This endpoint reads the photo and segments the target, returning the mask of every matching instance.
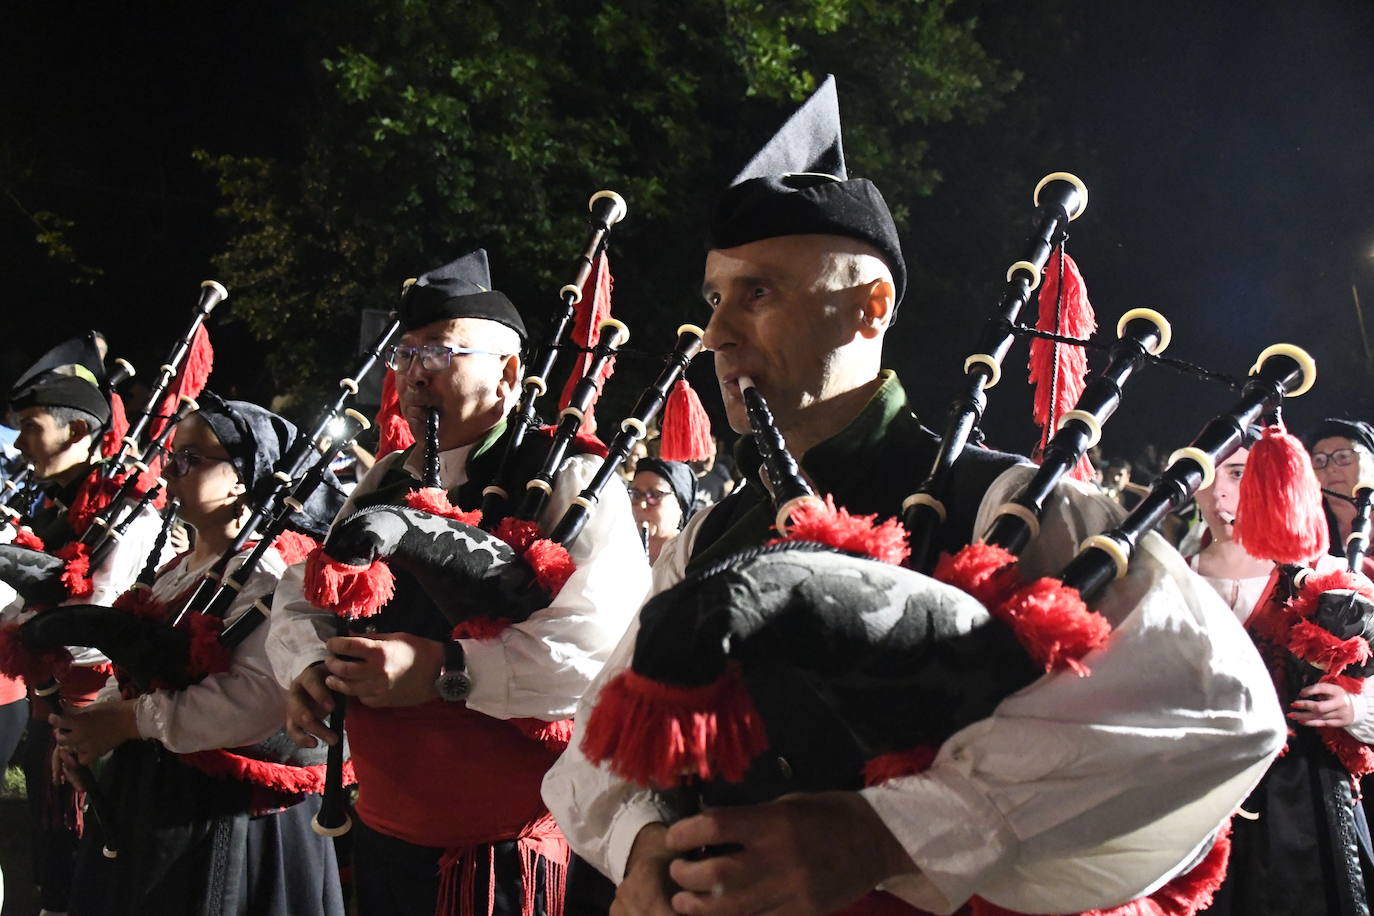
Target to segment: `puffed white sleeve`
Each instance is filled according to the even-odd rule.
[[[210,675],[182,690],[159,690],[139,697],[135,706],[135,716],[140,736],[159,740],[169,750],[179,753],[243,746],[264,739],[281,727],[285,717],[284,693],[274,678],[265,649],[268,627],[265,622],[258,625],[234,650],[230,670]],[[286,568],[275,550],[267,552],[226,613],[226,624],[232,624],[260,599],[268,597]]]
[[[584,726],[604,684],[630,666],[638,627],[637,615],[576,709],[574,735],[569,746],[546,775],[542,787],[543,798],[575,852],[615,882],[620,883],[635,838],[645,825],[666,820],[654,793],[634,785],[612,774],[608,768],[591,763],[580,750]],[[653,569],[651,596],[682,580],[697,531],[710,510],[696,514],[679,536],[666,543]]]
[[[1000,906],[1024,912],[1072,912],[1115,905],[1149,893],[1194,860],[1257,783],[1284,743],[1285,725],[1268,673],[1235,616],[1166,542],[1152,534],[1142,539],[1129,572],[1092,604],[1114,627],[1109,644],[1084,658],[1092,674],[1083,678],[1067,672],[1047,675],[1003,701],[989,718],[973,724],[946,740],[930,770],[861,792],[921,870],[888,882],[883,888],[932,913],[952,913],[974,893]],[[1111,527],[1120,510],[1084,486],[1066,481],[1051,498],[1039,536],[1021,558],[1022,578],[1057,574],[1083,539]],[[985,530],[994,509],[1013,495],[1033,469],[1021,465],[1000,476],[983,501],[977,531]]]
[[[650,584],[649,566],[631,514],[627,491],[619,478],[613,478],[600,494],[587,523],[569,551],[576,569],[549,605],[505,629],[494,639],[461,639],[472,687],[467,706],[497,718],[529,717],[552,721],[569,717],[630,624]],[[601,463],[599,458],[580,454],[564,462],[548,505],[540,518],[541,530],[551,531],[573,499],[585,487]]]

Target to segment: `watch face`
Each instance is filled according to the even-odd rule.
[[[439,694],[445,701],[459,701],[465,699],[471,691],[471,679],[464,670],[445,672],[437,679],[436,687]]]

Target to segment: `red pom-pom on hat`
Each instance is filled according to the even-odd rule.
[[[1329,543],[1329,532],[1323,506],[1321,489],[1307,452],[1299,440],[1287,432],[1280,423],[1265,428],[1260,439],[1250,450],[1240,488],[1234,535],[1236,542],[1252,556],[1280,563],[1302,563],[1326,553]]]

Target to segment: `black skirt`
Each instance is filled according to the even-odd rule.
[[[316,836],[309,823],[320,804],[316,795],[272,814],[250,815],[255,798],[250,786],[208,776],[185,764],[155,741],[128,742],[116,750],[100,777],[110,803],[118,856],[112,860],[103,853],[108,831],[91,817],[81,844],[69,911],[72,916],[117,916],[153,913],[227,916],[341,916],[345,911],[332,839]]]

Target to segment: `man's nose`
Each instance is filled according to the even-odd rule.
[[[737,330],[734,325],[731,309],[723,302],[714,309],[706,326],[703,338],[703,347],[708,350],[716,351],[737,343]]]

